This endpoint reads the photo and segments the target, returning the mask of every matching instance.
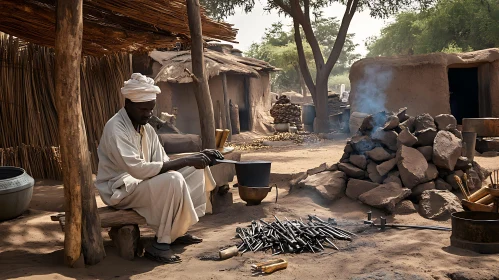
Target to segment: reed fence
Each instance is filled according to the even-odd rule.
[[[24,168],[30,175],[36,178],[42,178],[61,179],[61,165],[58,145],[59,141],[57,111],[55,105],[54,64],[54,54],[52,49],[28,43],[6,34],[0,32],[0,166],[16,166]],[[96,172],[98,163],[97,148],[103,128],[108,119],[114,115],[123,104],[123,99],[120,93],[120,88],[125,80],[129,78],[131,74],[130,62],[128,54],[117,54],[98,58],[87,56],[82,60],[81,69],[81,89],[82,107],[93,171]]]

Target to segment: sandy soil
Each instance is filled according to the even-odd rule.
[[[203,243],[185,247],[176,247],[173,249],[183,257],[183,263],[173,265],[161,265],[143,258],[127,261],[120,258],[104,230],[107,258],[99,264],[80,269],[72,269],[64,266],[62,257],[63,239],[58,223],[50,221],[50,215],[63,209],[63,189],[59,182],[49,181],[37,181],[30,210],[20,218],[0,224],[0,279],[24,278],[29,279],[65,279],[69,278],[84,279],[152,279],[157,278],[180,279],[230,279],[251,277],[251,264],[271,258],[270,254],[258,253],[249,253],[223,261],[211,260],[221,247],[237,243],[233,238],[236,227],[243,226],[255,219],[264,218],[269,219],[274,215],[291,218],[302,217],[312,213],[325,218],[336,218],[343,227],[358,232],[358,237],[352,242],[338,242],[341,251],[328,249],[326,254],[308,254],[282,256],[289,262],[288,269],[271,274],[267,279],[301,279],[305,278],[328,279],[491,279],[499,274],[499,256],[476,254],[472,252],[450,247],[450,233],[424,230],[390,230],[383,232],[368,228],[362,224],[368,207],[345,197],[333,203],[324,202],[314,192],[303,190],[293,190],[290,195],[288,184],[291,174],[315,167],[324,162],[334,163],[341,157],[344,141],[336,141],[314,146],[286,148],[276,148],[243,154],[243,159],[272,159],[272,182],[279,185],[279,200],[274,204],[275,194],[270,194],[261,205],[248,207],[237,195],[237,190],[233,190],[235,199],[233,207],[222,214],[204,216],[191,232],[205,239]],[[424,219],[417,214],[402,216],[388,216],[389,221],[414,224],[450,226],[450,221],[438,222]],[[498,168],[497,159],[477,158],[486,168]],[[142,239],[147,242],[154,234],[151,230],[141,229]],[[374,218],[385,214],[374,210]],[[103,205],[98,197],[98,204]]]

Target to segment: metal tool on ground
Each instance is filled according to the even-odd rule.
[[[336,226],[336,223],[332,220],[334,223],[327,222],[314,215],[308,215],[308,221],[298,220],[290,220],[286,218],[282,220],[274,216],[275,221],[271,222],[267,222],[262,219],[258,221],[252,221],[251,224],[244,228],[236,228],[237,236],[243,242],[238,245],[238,250],[244,253],[248,251],[271,251],[273,255],[285,253],[299,253],[310,252],[315,253],[324,251],[328,247],[339,250],[337,246],[332,242],[335,240],[344,240],[351,241],[355,234]]]
[[[408,225],[394,224],[387,224],[386,222],[386,218],[384,217],[380,217],[380,223],[379,225],[375,224],[375,221],[371,219],[372,217],[372,213],[370,210],[368,213],[367,211],[368,218],[364,222],[364,224],[370,225],[370,226],[379,228],[382,232],[383,231],[387,228],[397,228],[404,229],[402,228],[419,229],[435,230],[444,231],[451,231],[452,229],[447,227],[433,226]]]
[[[253,275],[265,274],[269,274],[279,270],[286,269],[288,264],[287,260],[281,259],[275,259],[270,261],[254,264],[252,265],[252,269]]]

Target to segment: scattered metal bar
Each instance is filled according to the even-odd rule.
[[[340,228],[334,223],[327,222],[314,215],[308,215],[308,221],[306,224],[301,218],[298,220],[289,220],[286,216],[283,221],[274,215],[274,221],[268,222],[262,219],[253,221],[245,228],[236,228],[237,237],[241,239],[242,243],[238,246],[238,250],[243,252],[252,251],[266,251],[271,250],[272,255],[276,255],[286,253],[305,253],[303,252],[315,253],[324,251],[328,248],[340,249],[333,243],[333,240],[346,240],[351,241],[355,234]]]

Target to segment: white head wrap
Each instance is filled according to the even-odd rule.
[[[128,81],[124,81],[124,87],[121,88],[121,92],[125,98],[130,100],[133,102],[146,102],[151,101],[156,99],[156,95],[160,93],[161,91],[159,87],[154,85],[154,80],[139,73],[133,73]]]

